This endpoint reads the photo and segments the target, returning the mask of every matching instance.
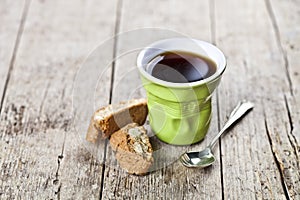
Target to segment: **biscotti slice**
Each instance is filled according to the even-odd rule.
[[[131,174],[142,175],[147,173],[154,160],[152,155],[153,151],[149,138],[146,131],[144,127],[139,125],[135,123],[131,123],[111,135],[110,140],[110,144],[112,148],[115,152],[116,158],[118,161],[119,165],[129,173]]]
[[[131,100],[114,105],[109,105],[101,108],[95,112],[91,120],[89,128],[86,137],[87,140],[94,143],[96,142],[100,133],[102,133],[102,137],[105,138],[109,137],[113,133],[123,127],[130,123],[138,123],[139,125],[143,125],[146,119],[148,112],[146,99],[133,99]]]

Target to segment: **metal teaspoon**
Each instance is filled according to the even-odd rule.
[[[229,118],[224,126],[218,134],[213,139],[209,145],[203,150],[199,152],[187,152],[181,155],[180,160],[184,166],[189,167],[196,167],[203,168],[212,165],[215,161],[216,159],[212,152],[212,150],[218,140],[225,131],[235,122],[243,116],[246,112],[254,107],[254,104],[248,101],[241,101],[230,114]]]

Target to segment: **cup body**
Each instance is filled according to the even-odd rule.
[[[211,119],[211,100],[212,94],[220,82],[222,75],[226,67],[226,61],[223,53],[218,48],[211,44],[203,41],[187,38],[171,38],[158,41],[148,46],[139,53],[137,60],[137,64],[140,74],[142,82],[147,94],[149,114],[150,126],[158,138],[164,142],[177,145],[189,145],[201,141],[205,136],[209,127]],[[148,65],[152,59],[165,52],[171,52],[173,51],[183,51],[208,57],[216,63],[216,72],[208,78],[198,81],[186,83],[175,83],[169,82],[155,78],[147,70]]]

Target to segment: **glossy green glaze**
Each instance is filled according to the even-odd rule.
[[[161,40],[151,44],[140,52],[137,59],[137,64],[141,77],[143,85],[147,93],[149,113],[150,125],[158,138],[166,143],[178,145],[189,145],[201,141],[206,135],[211,119],[211,98],[212,94],[218,85],[225,70],[226,66],[226,60],[224,55],[218,48],[211,44],[206,42],[189,38],[171,38],[169,39]],[[151,66],[148,64],[158,55],[168,51],[184,51],[208,57],[216,63],[217,69],[215,73],[208,78],[198,81],[187,83],[173,83],[158,79],[151,75]]]
[[[186,145],[195,143],[201,141],[205,136],[209,127],[211,116],[211,94],[217,86],[219,82],[219,78],[210,83],[207,83],[192,87],[174,88],[166,87],[152,82],[145,77],[142,76],[142,82],[147,92],[150,126],[160,140],[170,144],[181,145]]]

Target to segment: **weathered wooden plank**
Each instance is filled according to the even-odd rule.
[[[3,109],[2,111],[3,100],[4,94],[7,88],[7,82],[9,79],[10,73],[18,47],[19,39],[21,35],[23,23],[22,22],[25,18],[28,7],[24,5],[29,4],[25,1],[20,2],[8,1],[2,1],[0,4],[0,21],[1,25],[0,28],[0,95],[1,97],[0,102],[0,106],[1,118]],[[4,140],[3,141],[1,137],[0,144],[0,164],[1,168],[0,183],[1,187],[0,192],[0,197],[4,196],[5,191],[9,190],[9,188],[2,187],[3,183],[7,178],[9,173],[9,169],[5,169],[6,164],[3,152],[8,151],[6,143],[9,143],[9,140]],[[2,135],[3,128],[4,127],[0,126],[1,134]]]
[[[300,48],[299,44],[300,38],[300,28],[298,25],[300,22],[300,6],[298,2],[292,1],[273,1],[269,3],[269,12],[273,12],[274,16],[273,21],[278,28],[277,30],[278,36],[277,35],[278,44],[282,49],[282,56],[287,60],[285,60],[288,73],[287,76],[290,76],[292,87],[293,92],[292,96],[288,92],[287,95],[288,99],[291,106],[296,108],[291,110],[290,114],[293,122],[293,126],[292,137],[295,137],[296,146],[298,146],[298,154],[299,152],[300,135],[294,133],[297,133],[299,129],[299,121],[297,122],[297,118],[299,120],[299,113],[297,107],[299,107],[300,83],[300,67],[299,69],[300,62],[299,58],[300,54]]]
[[[18,53],[5,98],[3,114],[1,118],[1,192],[3,198],[13,199],[17,198],[24,199],[83,198],[88,196],[92,198],[98,198],[101,184],[101,174],[102,164],[94,158],[82,143],[82,133],[77,133],[72,124],[72,89],[76,74],[81,63],[95,46],[113,34],[114,29],[116,1],[107,2],[71,0],[73,1],[32,1]],[[110,90],[110,70],[102,75],[109,81],[101,83],[101,93],[106,95],[100,100],[103,104],[107,104]],[[88,85],[88,76],[86,82],[82,81],[82,85]],[[112,48],[106,50],[112,55]],[[98,71],[89,71],[89,73],[98,73]]]
[[[285,113],[290,121],[286,126],[288,140],[293,149],[287,148],[279,149],[279,160],[283,163],[281,165],[284,178],[286,182],[287,188],[292,199],[299,199],[300,197],[300,134],[298,134],[300,126],[300,89],[299,91],[300,77],[299,75],[300,71],[299,66],[300,62],[299,58],[300,54],[300,49],[299,45],[300,39],[299,32],[300,34],[300,29],[298,25],[300,22],[300,4],[294,1],[270,1],[266,0],[266,3],[268,10],[274,29],[276,35],[278,48],[280,49],[286,72],[286,77],[289,83],[290,91],[285,91],[284,101],[285,99]],[[277,120],[271,128],[276,130]]]
[[[224,197],[229,199],[244,198],[285,199],[288,195],[295,197],[293,192],[287,186],[289,182],[283,175],[282,167],[290,167],[294,166],[296,158],[288,138],[289,126],[289,120],[286,111],[284,97],[284,92],[289,90],[289,84],[286,75],[286,71],[280,49],[277,44],[277,39],[269,15],[266,5],[264,1],[242,1],[233,0],[229,1],[216,1],[216,15],[217,43],[225,52],[228,58],[228,68],[219,92],[220,100],[220,106],[221,122],[223,122],[229,110],[235,103],[241,99],[246,98],[255,102],[255,109],[239,124],[229,133],[229,137],[222,139],[222,159],[224,187]],[[293,175],[296,180],[299,176],[294,171]],[[285,151],[292,152],[288,157]]]
[[[120,30],[121,34],[118,38],[117,49],[117,56],[123,55],[116,60],[114,82],[113,96],[112,101],[116,102],[137,97],[145,96],[136,67],[135,62],[137,54],[142,48],[154,41],[160,39],[175,36],[182,36],[181,33],[193,37],[209,41],[211,40],[211,27],[209,8],[209,1],[190,1],[187,3],[184,1],[123,1],[120,23]],[[204,170],[194,169],[187,169],[180,164],[176,159],[186,148],[177,147],[173,146],[168,148],[166,153],[172,158],[170,160],[168,156],[163,157],[166,161],[173,160],[174,164],[166,163],[166,167],[153,172],[143,177],[129,175],[119,168],[110,147],[108,147],[102,197],[105,199],[125,199],[129,198],[134,199],[205,199],[209,198],[216,199],[221,199],[222,193],[220,167],[219,161],[212,167]],[[168,32],[161,30],[140,30],[122,34],[122,32],[134,29],[141,29],[145,27],[161,27],[178,31],[180,33]],[[212,125],[208,137],[209,139],[217,130],[217,113],[214,113]],[[208,141],[192,146],[191,149],[198,149],[203,148]],[[215,156],[219,156],[218,150]]]
[[[272,1],[266,0],[266,5],[267,3],[269,13],[274,27],[274,31],[276,35],[278,45],[282,52],[282,56],[284,60],[286,69],[286,75],[290,82],[291,90],[296,94],[300,92],[299,90],[300,80],[299,76],[300,71],[299,66],[300,62],[299,60],[300,48],[299,44],[300,38],[300,28],[298,25],[300,21],[300,7],[299,2],[290,0],[286,1]]]
[[[5,89],[6,85],[6,81],[10,70],[10,66],[12,65],[17,48],[17,39],[18,33],[21,27],[21,19],[25,17],[26,8],[25,7],[25,1],[20,2],[10,1],[0,1],[0,25],[1,23],[0,30],[0,98],[0,109],[1,111],[2,99],[2,95]]]

